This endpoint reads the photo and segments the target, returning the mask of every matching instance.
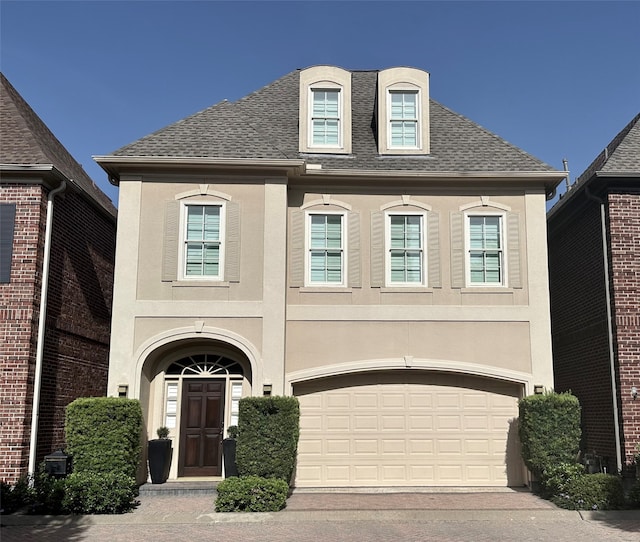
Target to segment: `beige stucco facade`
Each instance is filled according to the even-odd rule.
[[[354,71],[332,66],[315,66],[289,74],[236,102],[222,102],[97,160],[120,190],[109,393],[141,399],[149,439],[159,426],[168,426],[175,446],[170,477],[222,475],[221,440],[238,421],[239,398],[267,394],[297,396],[301,404],[301,428],[295,486],[521,485],[527,481],[517,441],[518,398],[553,386],[546,245],[546,199],[564,175],[429,98],[429,73],[409,67]]]
[[[421,371],[425,374],[471,376],[512,384],[520,396],[532,393],[535,386],[552,387],[545,239],[545,191],[515,186],[503,191],[466,187],[445,192],[396,183],[394,189],[374,190],[365,186],[314,188],[286,176],[252,175],[194,175],[186,174],[121,175],[117,262],[109,391],[114,396],[127,385],[127,395],[142,399],[150,439],[156,427],[166,424],[165,371],[171,363],[193,351],[225,352],[242,364],[244,372],[243,394],[260,395],[269,387],[272,394],[293,394],[306,383],[340,375],[368,374],[383,371]],[[233,201],[240,208],[240,275],[236,281],[162,280],[165,207],[168,201]],[[520,287],[452,287],[450,214],[476,207],[519,213],[520,271]],[[351,212],[360,222],[360,264],[358,286],[328,287],[292,285],[290,261],[292,212],[313,208]],[[397,208],[438,213],[439,284],[414,287],[372,287],[370,273],[371,213]],[[179,424],[171,432],[179,440]],[[178,476],[176,463],[171,476]],[[232,423],[228,412],[225,425]]]

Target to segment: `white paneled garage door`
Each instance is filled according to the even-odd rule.
[[[513,422],[517,415],[518,385],[478,378],[407,370],[397,372],[361,374],[319,380],[294,386],[294,394],[300,399],[301,421],[298,461],[295,483],[296,487],[436,486],[523,486],[523,470],[517,438],[517,425]]]

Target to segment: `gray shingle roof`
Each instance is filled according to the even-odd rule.
[[[9,169],[13,166],[53,166],[110,214],[115,217],[116,210],[112,202],[95,184],[82,167],[70,154],[11,84],[1,72],[0,75],[0,162],[5,170]]]
[[[555,171],[552,167],[537,159],[466,118],[431,100],[430,111],[431,153],[427,156],[379,156],[374,127],[377,71],[352,71],[352,154],[348,156],[319,154],[303,155],[298,151],[299,69],[235,102],[222,102],[171,125],[115,151],[111,156],[169,157],[297,159],[306,157],[310,163],[321,164],[324,169],[400,170],[438,172],[541,171]]]

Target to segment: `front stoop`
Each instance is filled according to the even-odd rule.
[[[162,484],[153,484],[148,482],[139,487],[140,496],[174,496],[178,495],[183,496],[205,496],[210,495],[215,496],[217,493],[216,489],[219,481],[168,481]]]

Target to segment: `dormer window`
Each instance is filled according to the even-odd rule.
[[[339,147],[341,131],[340,123],[341,103],[339,89],[318,89],[312,88],[311,93],[312,97],[311,116],[312,125],[310,146],[320,146]]]
[[[413,68],[407,68],[399,67],[380,71],[378,75],[378,150],[380,155],[425,155],[430,153],[429,122],[429,73]]]
[[[389,148],[419,148],[419,136],[418,127],[419,123],[418,106],[418,91],[399,91],[393,90],[389,92],[389,121],[390,125],[389,136]]]
[[[329,66],[316,66],[300,71],[299,131],[299,151],[311,154],[316,153],[351,154],[351,73],[340,68]]]

